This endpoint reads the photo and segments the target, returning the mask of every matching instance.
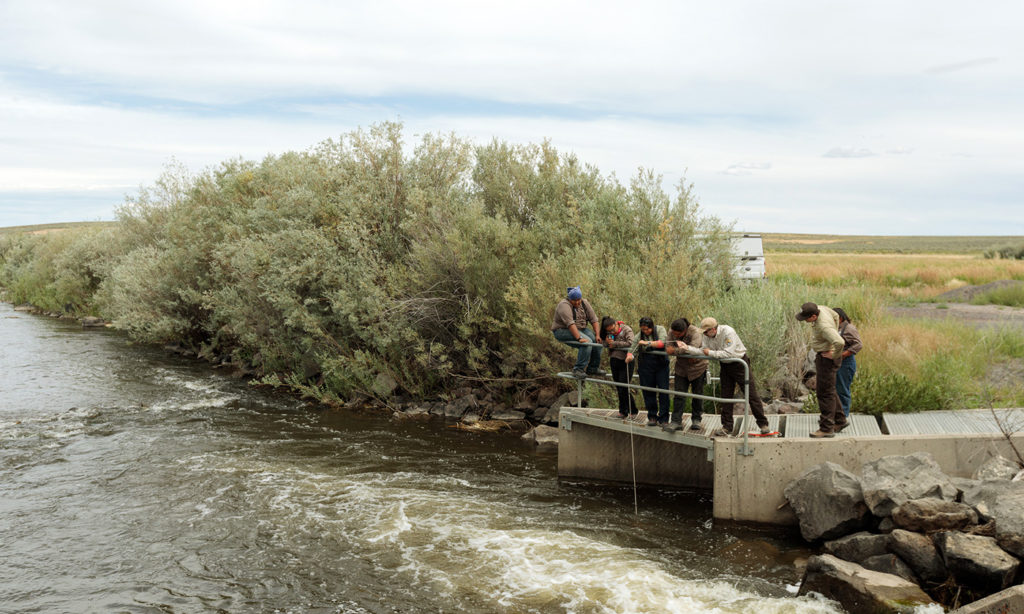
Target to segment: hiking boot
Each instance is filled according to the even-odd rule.
[[[678,431],[682,428],[680,423],[673,422],[669,422],[662,425],[662,429],[669,432],[674,432]]]
[[[720,428],[716,430],[711,434],[711,437],[722,437],[722,438],[731,436],[724,429]]]
[[[840,425],[836,425],[834,428],[834,432],[837,433],[841,432],[843,430],[848,427],[850,423],[848,422],[844,422],[844,423]]]
[[[587,375],[591,376],[600,377],[604,377],[608,375],[608,372],[602,369],[597,369],[592,371],[587,371]]]
[[[809,434],[810,438],[831,438],[835,437],[835,433],[831,432],[826,432],[818,430]]]
[[[628,415],[624,413],[620,412],[617,413],[617,418],[621,419],[625,419],[628,418]]]
[[[699,421],[692,421],[689,430],[694,431],[698,431],[702,429],[701,421],[697,420]]]
[[[761,435],[766,435],[771,432],[771,430],[769,426],[763,426],[758,428]]]
[[[646,424],[646,426],[650,427],[657,426],[658,424],[657,420],[653,419],[649,419]]]
[[[587,374],[583,370],[579,369],[572,369],[572,376],[579,380],[583,380],[587,378]]]

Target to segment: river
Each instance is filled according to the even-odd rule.
[[[809,553],[790,534],[712,524],[710,498],[703,494],[641,489],[638,516],[633,513],[633,489],[558,482],[555,454],[538,452],[508,434],[458,432],[439,421],[396,421],[385,415],[322,410],[289,397],[253,387],[202,364],[131,343],[119,333],[21,313],[2,303],[0,313],[0,612],[321,612],[325,613],[460,612],[639,612],[801,614],[840,612],[830,602],[793,596],[794,560]]]

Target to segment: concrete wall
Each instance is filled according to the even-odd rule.
[[[789,525],[797,522],[783,495],[785,486],[807,468],[830,460],[859,476],[864,463],[884,456],[909,454],[920,451],[929,452],[948,475],[969,478],[981,464],[996,455],[1015,458],[1009,444],[1002,434],[974,434],[969,435],[940,435],[852,437],[820,440],[806,439],[752,439],[749,444],[754,453],[751,457],[739,455],[743,441],[735,439],[716,440],[714,447],[714,492],[713,515],[718,519]],[[1024,450],[1024,432],[1014,437],[1018,449]]]
[[[643,436],[631,436],[627,433],[582,423],[573,422],[570,430],[559,430],[558,475],[564,478],[574,478],[633,483],[634,457],[637,483],[648,485],[709,489],[713,486],[714,466],[707,458],[707,450]]]

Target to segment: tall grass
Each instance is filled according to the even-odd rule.
[[[995,305],[1000,305],[1016,307],[1024,307],[1024,283],[1020,283],[990,290],[976,295],[971,299],[971,304],[984,305],[988,304]]]

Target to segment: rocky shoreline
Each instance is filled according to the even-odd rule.
[[[786,487],[785,496],[797,516],[802,536],[810,542],[819,543],[822,553],[809,559],[798,594],[819,593],[839,602],[851,612],[906,613],[921,605],[938,603],[960,614],[1024,612],[1024,569],[1019,560],[1024,557],[1024,473],[1019,462],[996,456],[980,467],[971,480],[947,476],[928,453],[917,453],[906,456],[888,456],[864,464],[859,476],[828,462],[809,468]]]

